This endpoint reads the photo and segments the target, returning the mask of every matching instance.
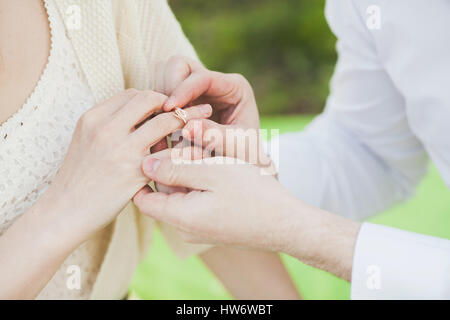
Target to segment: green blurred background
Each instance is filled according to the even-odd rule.
[[[185,32],[195,47],[202,61],[208,68],[228,72],[242,73],[252,84],[257,98],[261,114],[266,115],[309,113],[317,113],[322,110],[328,90],[328,82],[336,60],[335,39],[324,18],[324,0],[318,0],[234,0],[218,1],[196,0],[171,0],[170,3]]]
[[[336,60],[335,39],[330,31],[324,18],[324,0],[236,0],[218,1],[196,0],[171,0],[169,2],[204,64],[209,68],[226,72],[238,72],[246,76],[253,85],[262,117],[260,125],[264,128],[278,128],[282,132],[302,130],[314,115],[322,110],[328,93],[328,84]],[[222,286],[195,256],[180,262],[168,248],[160,234],[156,232],[149,254],[137,270],[131,287],[132,295],[144,299],[230,299]],[[450,239],[450,194],[435,168],[431,167],[430,172],[418,188],[416,196],[411,200],[375,217],[372,221],[408,230]],[[325,272],[311,268],[290,257],[282,256],[304,299],[348,299],[350,294],[349,284]]]

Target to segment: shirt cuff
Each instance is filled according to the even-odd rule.
[[[356,299],[450,299],[450,241],[434,237],[422,235],[393,228],[364,222],[359,233],[355,249],[352,273],[351,298]]]

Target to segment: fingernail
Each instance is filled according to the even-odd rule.
[[[212,113],[212,108],[208,103],[207,105],[203,105],[201,108],[201,112],[205,115],[207,116],[210,115],[211,111]]]
[[[145,174],[151,177],[156,171],[160,164],[160,159],[152,158],[146,158],[143,162],[143,170]]]

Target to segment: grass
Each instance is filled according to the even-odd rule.
[[[154,235],[154,240],[146,258],[138,268],[131,286],[131,291],[141,299],[231,299],[228,294],[207,268],[203,266],[199,259],[195,257],[191,257],[183,261],[178,260],[173,254],[158,231]],[[371,221],[377,223],[397,227],[408,230],[450,239],[450,193],[434,167],[432,167],[428,175],[419,186],[415,197],[405,203],[400,204],[386,212],[374,217]],[[284,261],[304,299],[348,299],[350,294],[350,284],[328,273],[309,267],[290,257],[283,256]],[[307,116],[281,116],[261,119],[262,128],[279,128],[281,132],[285,132],[301,130],[313,117]]]

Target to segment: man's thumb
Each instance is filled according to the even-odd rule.
[[[158,159],[151,156],[144,158],[142,168],[145,175],[156,182],[157,182],[170,186],[184,187],[199,190],[209,190],[213,181],[214,181],[211,176],[215,174],[209,171],[214,169],[201,161],[196,161],[176,159]]]

